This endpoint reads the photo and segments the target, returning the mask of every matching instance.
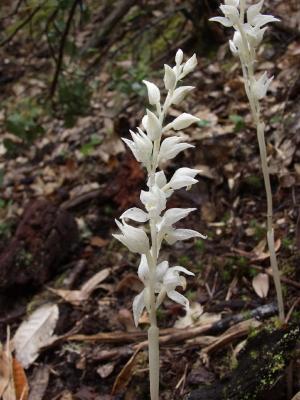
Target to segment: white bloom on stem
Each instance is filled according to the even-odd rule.
[[[172,159],[177,156],[180,152],[188,148],[191,148],[196,146],[186,143],[182,143],[182,138],[174,136],[164,139],[161,145],[158,157],[158,161],[159,163],[163,161]]]
[[[189,305],[189,300],[175,290],[177,286],[182,286],[184,289],[186,285],[186,279],[178,274],[181,272],[193,276],[194,274],[181,266],[169,267],[169,264],[166,260],[157,265],[155,275],[155,293],[158,293],[156,303],[156,307],[160,306],[166,295],[171,299],[187,308]],[[135,325],[138,326],[139,320],[145,307],[148,309],[150,308],[148,285],[149,287],[149,269],[145,255],[142,255],[138,271],[139,278],[146,287],[135,298],[133,302],[133,312]]]
[[[267,72],[266,72],[257,80],[255,80],[255,82],[252,87],[252,90],[255,96],[258,100],[260,100],[264,97],[265,97],[269,87],[274,77],[274,76],[268,79],[267,74]]]
[[[174,90],[177,82],[177,77],[175,72],[169,65],[165,64],[164,66],[165,70],[164,79],[165,88],[168,90]]]
[[[197,61],[196,54],[193,54],[193,56],[187,60],[188,61],[184,64],[182,74],[181,73],[180,79],[181,79],[191,72],[195,69],[197,65]]]
[[[161,136],[162,131],[162,127],[161,123],[155,114],[151,111],[147,109],[147,115],[144,116],[142,120],[143,127],[144,127],[150,139],[154,141],[155,140],[159,139]]]
[[[190,91],[194,89],[194,87],[192,86],[182,86],[176,89],[175,90],[171,98],[171,104],[173,104],[178,105],[186,96]]]
[[[151,161],[151,157],[153,149],[153,144],[152,142],[146,134],[139,128],[136,129],[138,129],[138,133],[134,133],[133,131],[130,131],[133,140],[125,139],[127,138],[123,138],[121,139],[125,142],[132,152],[137,161],[142,163],[146,168],[150,166]]]
[[[147,192],[142,190],[140,196],[141,201],[144,205],[149,214],[150,218],[157,218],[166,207],[166,195],[164,191],[160,189],[157,185],[153,185]]]
[[[226,27],[232,27],[233,25],[233,24],[228,18],[224,17],[213,17],[208,20],[212,22],[217,22],[221,24]]]
[[[233,25],[237,24],[239,21],[240,15],[237,7],[236,7],[232,5],[221,5],[220,8],[223,13],[225,16],[232,24]]]
[[[145,222],[149,220],[149,215],[144,211],[136,207],[132,207],[124,212],[120,217],[120,219],[130,219],[137,222]]]
[[[171,179],[166,186],[168,188],[166,189],[171,188],[174,190],[182,188],[191,186],[193,184],[197,183],[197,181],[194,177],[201,171],[198,170],[185,167],[184,167],[177,170],[176,170]]]
[[[247,11],[247,20],[249,24],[257,28],[259,28],[271,22],[275,22],[280,21],[280,20],[271,15],[264,15],[259,12],[261,11],[264,1],[265,0],[261,0],[260,2],[249,7]]]
[[[173,121],[165,127],[165,130],[172,129],[176,130],[180,130],[184,129],[188,127],[192,124],[196,122],[200,121],[200,119],[187,113],[184,113],[179,116]]]
[[[146,85],[148,93],[149,103],[152,105],[156,105],[160,103],[160,91],[158,87],[153,83],[145,80],[143,80],[143,83]]]
[[[144,254],[148,253],[150,248],[148,236],[146,234],[143,229],[139,228],[133,227],[129,225],[123,221],[122,223],[117,220],[115,220],[118,226],[121,231],[121,234],[113,234],[114,237],[128,247],[128,249],[134,253]]]
[[[176,229],[172,228],[174,229],[170,229],[168,233],[166,234],[164,238],[168,244],[173,245],[176,241],[180,241],[187,240],[194,237],[198,237],[204,239],[208,237],[194,230],[188,229]]]
[[[175,61],[176,65],[181,65],[181,64],[183,60],[183,51],[180,49],[178,49],[175,56]]]

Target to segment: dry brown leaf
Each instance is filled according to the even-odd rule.
[[[104,239],[98,236],[94,236],[90,238],[90,243],[92,246],[101,248],[106,246],[109,242],[109,240]]]
[[[100,376],[103,379],[109,376],[113,372],[115,365],[115,363],[109,362],[111,363],[104,364],[97,368],[97,372]]]
[[[39,400],[43,399],[46,390],[48,385],[50,375],[50,371],[49,366],[45,365],[41,367],[38,367],[38,369],[34,371],[34,375],[30,382],[30,391],[29,400]]]
[[[66,301],[76,306],[80,305],[84,301],[88,300],[91,294],[98,286],[102,282],[109,276],[111,272],[111,268],[107,268],[102,270],[95,274],[95,275],[82,285],[80,290],[71,290],[59,289],[47,288],[52,292],[63,298]]]
[[[112,391],[112,395],[117,395],[115,394],[122,393],[126,389],[130,382],[132,378],[132,377],[137,370],[145,366],[146,362],[146,358],[145,353],[140,351],[140,348],[138,348],[133,355],[125,365],[118,375],[114,383]]]
[[[259,297],[263,298],[267,297],[269,289],[269,275],[264,273],[258,273],[253,279],[252,281],[252,285],[254,290]]]
[[[26,375],[22,366],[14,357],[13,359],[13,374],[14,382],[16,397],[17,400],[27,400],[28,398],[29,391],[29,387]]]
[[[291,399],[294,400],[300,400],[300,391]]]
[[[35,360],[38,357],[40,349],[53,341],[54,337],[52,336],[59,316],[58,306],[54,304],[45,304],[32,313],[27,320],[23,321],[17,330],[13,339],[12,340],[16,353],[16,357],[24,368],[28,368]]]

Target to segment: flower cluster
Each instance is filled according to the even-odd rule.
[[[247,68],[252,68],[255,61],[255,51],[263,39],[264,34],[268,28],[265,25],[271,22],[279,21],[280,20],[271,15],[267,15],[261,14],[264,0],[259,1],[259,3],[249,6],[246,12],[246,0],[225,0],[225,4],[221,5],[220,8],[225,17],[213,17],[209,20],[211,21],[219,22],[226,27],[233,27],[235,31],[233,37],[229,42],[230,49],[234,55],[239,57],[242,64]],[[265,72],[259,79],[253,78],[253,82],[251,82],[253,95],[256,100],[260,100],[265,96],[270,85],[274,77],[268,78]]]
[[[116,222],[121,232],[113,235],[133,252],[141,255],[141,261],[138,271],[138,275],[145,287],[143,291],[135,297],[133,304],[134,321],[137,325],[142,312],[145,307],[150,312],[156,309],[162,302],[166,296],[186,307],[188,306],[188,300],[174,289],[178,286],[185,287],[185,278],[179,274],[194,275],[182,266],[170,267],[167,261],[158,262],[159,253],[163,240],[171,245],[180,240],[184,240],[196,237],[205,238],[205,236],[193,230],[187,229],[178,229],[173,225],[196,209],[192,208],[172,208],[166,210],[167,200],[176,189],[187,188],[197,182],[195,178],[199,171],[191,168],[180,168],[176,170],[172,177],[168,180],[163,170],[158,170],[167,161],[172,159],[182,151],[195,146],[184,142],[181,137],[175,135],[175,131],[183,130],[200,119],[187,113],[183,113],[168,124],[164,124],[164,120],[171,105],[177,105],[195,88],[191,86],[177,86],[180,81],[196,67],[197,63],[195,55],[183,63],[183,52],[178,50],[175,57],[175,67],[165,65],[164,84],[167,94],[165,99],[162,103],[160,89],[153,82],[143,81],[146,86],[149,100],[152,110],[147,109],[142,121],[142,128],[137,128],[136,132],[130,131],[132,140],[123,138],[135,157],[146,169],[148,174],[147,189],[141,191],[140,198],[145,210],[135,207],[131,208],[125,211]],[[130,225],[128,219],[136,223],[148,223],[150,228],[150,238],[144,228]],[[162,134],[169,132],[169,136],[162,140]],[[171,137],[170,130],[174,133]]]

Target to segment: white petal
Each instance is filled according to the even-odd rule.
[[[196,87],[190,86],[182,86],[176,89],[175,90],[171,99],[171,103],[177,105],[182,101],[189,92],[195,88]]]
[[[270,15],[262,15],[260,14],[254,18],[253,23],[255,26],[255,27],[259,28],[271,22],[276,22],[280,21],[279,19],[274,17]]]
[[[222,24],[223,26],[228,27],[232,27],[233,25],[233,24],[228,18],[222,17],[212,17],[214,18],[210,18],[209,21],[213,22],[217,22]]]
[[[114,237],[128,247],[130,251],[135,253],[146,254],[150,248],[148,236],[146,234],[143,229],[133,227],[123,222],[123,224],[116,220],[116,224],[117,224],[122,233],[123,234],[114,234],[113,237]]]
[[[176,53],[175,60],[176,65],[180,65],[182,63],[183,59],[183,51],[180,49],[178,49]]]
[[[165,87],[167,90],[171,90],[175,89],[177,78],[175,73],[171,67],[165,64],[164,67],[165,68],[164,81]]]
[[[173,244],[177,241],[180,240],[187,240],[194,237],[199,237],[203,239],[206,239],[207,237],[194,230],[186,229],[175,229],[167,234],[165,238],[168,244],[172,245]]]
[[[252,24],[253,20],[260,12],[262,8],[264,1],[265,0],[261,0],[259,3],[252,5],[248,8],[247,13],[247,22],[251,24]]]
[[[220,8],[224,15],[234,24],[238,23],[239,21],[239,13],[238,8],[230,5],[221,5]]]
[[[185,268],[181,266],[176,266],[172,267],[168,270],[172,270],[181,272],[191,276],[195,276],[195,274]]]
[[[186,63],[184,64],[183,69],[181,76],[182,79],[184,77],[195,69],[197,65],[197,61],[196,54],[192,54],[194,55],[189,59],[188,59]]]
[[[122,219],[126,218],[139,222],[144,222],[148,221],[149,217],[147,213],[140,209],[136,207],[134,207],[125,211],[120,217]]]
[[[158,281],[162,281],[162,280],[168,269],[169,265],[170,264],[166,261],[164,261],[157,265],[156,273],[157,279]]]
[[[159,103],[160,101],[160,93],[159,89],[154,83],[144,80],[143,79],[143,83],[146,85],[148,93],[149,102],[151,105],[155,105]]]
[[[235,6],[233,7],[238,7],[239,5],[239,0],[225,0],[225,4],[228,5]]]
[[[171,208],[166,211],[163,218],[166,226],[167,225],[170,226],[174,224],[180,220],[184,218],[191,212],[196,210],[196,208],[185,208],[187,209],[180,208]]]
[[[167,296],[175,302],[179,304],[180,304],[186,308],[190,307],[189,306],[189,302],[188,299],[176,291],[174,290],[167,292]]]
[[[231,40],[229,40],[229,45],[231,52],[235,55],[239,54],[238,53],[238,50],[233,41]]]
[[[181,138],[173,136],[165,139],[164,140],[161,145],[158,157],[158,162],[160,163],[161,161],[170,160],[177,156],[180,152],[188,148],[194,147],[193,145],[186,143],[179,143],[183,140]]]
[[[138,269],[138,275],[140,280],[146,285],[146,283],[149,279],[149,269],[146,256],[144,254],[141,256],[141,260]]]
[[[188,127],[192,124],[196,122],[200,121],[200,119],[187,113],[183,113],[173,121],[170,125],[171,125],[173,129],[178,130],[184,129]]]
[[[122,139],[129,148],[138,162],[141,162],[141,160],[137,151],[136,150],[134,142],[126,138],[122,138]]]
[[[143,125],[146,130],[149,137],[153,141],[160,138],[162,131],[162,127],[160,122],[156,115],[154,113],[147,109],[147,114],[146,118],[144,117],[142,121]]]
[[[133,304],[133,313],[135,325],[137,328],[139,321],[139,320],[145,307],[144,296],[144,289],[142,292],[137,295],[134,299]]]

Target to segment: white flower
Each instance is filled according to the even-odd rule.
[[[153,147],[153,143],[152,142],[146,134],[139,128],[137,128],[139,133],[135,133],[131,131],[130,132],[133,140],[125,139],[127,138],[122,138],[123,141],[128,145],[137,161],[141,162],[146,168],[150,166]]]
[[[136,207],[132,207],[124,212],[120,217],[120,219],[126,219],[124,218],[130,219],[137,222],[145,222],[149,220],[149,215],[144,211]]]
[[[187,61],[184,65],[183,68],[182,74],[180,75],[180,79],[181,79],[191,72],[195,69],[197,65],[197,61],[196,54],[192,54],[194,55],[189,59]]]
[[[144,127],[150,139],[154,141],[155,140],[159,139],[161,136],[162,131],[162,127],[161,123],[155,114],[151,111],[147,109],[147,115],[144,116],[142,120],[143,127]]]
[[[145,207],[149,214],[150,218],[157,218],[166,207],[166,195],[164,191],[160,189],[157,185],[155,185],[150,188],[148,192],[142,190],[140,196],[140,198]]]
[[[165,236],[165,241],[166,239],[167,243],[171,245],[180,240],[180,241],[187,240],[194,237],[198,237],[204,239],[208,237],[194,230],[188,229],[174,229],[174,228],[168,232]]]
[[[175,56],[175,61],[176,65],[181,65],[181,64],[183,60],[183,51],[180,49],[178,49]]]
[[[143,229],[139,228],[131,227],[133,226],[126,224],[123,220],[123,224],[117,220],[115,220],[118,226],[121,231],[121,234],[113,234],[114,237],[128,247],[128,249],[134,253],[144,254],[148,253],[150,248],[148,236],[146,234]]]
[[[183,139],[179,137],[173,136],[165,139],[164,140],[161,145],[158,157],[158,161],[159,163],[163,161],[172,159],[177,156],[180,152],[188,148],[196,147],[192,145],[187,143],[181,143]]]
[[[167,185],[166,184],[167,188],[178,189],[191,186],[193,184],[197,183],[197,180],[193,178],[201,171],[198,170],[185,167],[176,170],[171,179]]]
[[[163,170],[162,172],[162,170],[155,173],[155,179],[154,184],[160,188],[161,189],[167,184],[167,180]],[[147,186],[150,187],[150,176],[147,182]]]
[[[184,240],[189,239],[193,237],[200,237],[204,239],[207,237],[201,234],[196,231],[187,229],[175,229],[172,225],[184,218],[191,212],[197,209],[193,208],[188,208],[184,209],[178,208],[171,208],[165,212],[164,216],[160,218],[159,222],[157,224],[158,237],[159,241],[159,246],[164,238],[168,244],[172,244],[179,240]]]
[[[170,66],[165,64],[164,66],[165,70],[164,79],[165,88],[168,90],[174,90],[177,82],[177,77],[175,72]]]
[[[261,11],[264,1],[265,0],[261,0],[260,2],[256,4],[249,7],[247,11],[247,19],[248,23],[257,28],[259,28],[271,22],[281,21],[271,15],[264,15],[259,12]]]
[[[180,130],[184,129],[188,127],[192,124],[196,122],[200,121],[200,119],[187,113],[184,113],[179,116],[173,121],[164,128],[164,130],[174,129],[175,130]]]
[[[187,308],[189,304],[188,300],[182,295],[175,290],[177,286],[182,286],[184,289],[186,285],[186,279],[178,274],[182,272],[193,277],[194,274],[183,267],[177,266],[169,268],[169,264],[166,260],[157,265],[155,273],[155,293],[158,294],[156,302],[156,309],[162,302],[166,295],[174,301],[182,305]],[[138,276],[145,286],[141,293],[136,296],[133,302],[133,312],[135,325],[137,326],[140,318],[145,307],[149,310],[150,306],[149,283],[149,269],[146,258],[143,254],[138,270]]]
[[[143,83],[146,85],[148,93],[149,103],[152,105],[156,105],[160,103],[160,91],[158,87],[153,83],[145,80],[143,80]]]
[[[232,27],[233,25],[233,24],[228,18],[222,17],[212,17],[214,18],[210,18],[209,21],[213,22],[217,22],[221,24],[226,27]]]
[[[230,19],[229,20],[232,24],[233,25],[237,24],[239,21],[240,16],[239,13],[238,8],[232,5],[221,5],[220,8],[226,18]]]
[[[182,86],[176,89],[175,90],[171,98],[171,104],[173,104],[178,105],[185,97],[190,91],[194,89],[194,87],[192,86]]]
[[[257,80],[255,80],[255,82],[252,87],[252,90],[256,98],[259,100],[266,96],[267,91],[274,77],[274,76],[268,79],[267,76],[267,72],[266,72]]]

